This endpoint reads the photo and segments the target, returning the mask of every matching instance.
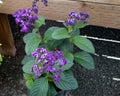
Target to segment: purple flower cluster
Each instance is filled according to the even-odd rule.
[[[88,17],[89,17],[88,13],[84,12],[75,13],[75,11],[70,11],[68,15],[69,15],[69,18],[67,18],[66,23],[67,26],[72,25],[73,25],[78,21],[80,20],[84,22],[85,24]]]
[[[21,32],[28,32],[29,27],[32,26],[33,26],[34,21],[38,19],[38,17],[36,13],[37,13],[37,9],[33,8],[35,9],[29,8],[27,9],[20,9],[16,11],[13,15],[13,17],[14,17],[17,24],[20,24],[21,30]]]
[[[28,32],[28,31],[30,27],[34,27],[34,23],[36,19],[37,21],[38,17],[37,15],[38,13],[38,8],[36,4],[39,0],[33,0],[32,5],[32,7],[31,8],[21,9],[17,10],[13,15],[13,17],[14,17],[17,24],[20,24],[21,30],[21,32]],[[48,1],[46,0],[42,0],[40,1],[44,3],[43,4],[47,6]]]
[[[35,77],[38,78],[43,74],[45,73],[49,74],[50,78],[53,78],[55,82],[56,82],[58,83],[60,79],[60,75],[62,72],[62,66],[66,64],[67,61],[66,60],[63,56],[63,55],[62,51],[57,51],[59,50],[53,51],[48,51],[44,48],[37,48],[36,50],[32,52],[32,55],[35,59],[36,57],[36,62],[32,67],[30,70],[32,72],[33,72]]]

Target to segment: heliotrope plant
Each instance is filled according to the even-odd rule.
[[[32,2],[32,6],[31,8],[21,9],[17,10],[13,15],[15,18],[16,23],[20,25],[21,29],[21,32],[27,33],[26,34],[23,38],[24,43],[25,41],[25,49],[26,55],[22,61],[24,74],[24,78],[26,79],[26,85],[29,90],[29,96],[55,96],[57,93],[58,89],[63,90],[69,90],[76,89],[78,86],[77,82],[73,75],[71,70],[69,69],[73,66],[74,62],[80,64],[84,67],[88,69],[94,69],[94,62],[90,54],[88,53],[92,53],[91,54],[95,53],[95,50],[91,41],[86,38],[81,36],[80,33],[80,29],[85,27],[87,24],[87,18],[90,16],[85,12],[80,12],[76,13],[75,11],[70,11],[68,15],[69,16],[64,23],[65,27],[54,27],[56,26],[51,27],[44,32],[43,36],[40,35],[39,28],[43,25],[45,25],[45,20],[42,16],[38,16],[38,9],[37,2],[40,0],[35,0]],[[46,7],[48,5],[48,1],[46,0],[41,0]],[[73,51],[74,46],[78,47],[80,50],[77,52]]]

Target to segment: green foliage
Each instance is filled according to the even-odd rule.
[[[81,22],[77,22],[75,26],[77,27],[75,28],[83,28],[87,25],[85,23],[80,21]]]
[[[30,90],[30,96],[47,96],[49,86],[48,83],[48,79],[44,77],[42,77],[40,78],[35,80]]]
[[[76,29],[74,30],[76,31],[72,32],[71,37],[78,36],[80,35],[80,29]]]
[[[26,86],[29,90],[30,89],[32,88],[33,80],[32,79],[28,80],[26,82]]]
[[[63,90],[70,90],[78,88],[78,85],[76,80],[73,75],[71,71],[67,71],[63,72],[63,74],[61,76],[60,81],[61,82],[57,83],[54,82],[57,87]]]
[[[84,67],[88,69],[94,69],[95,67],[93,59],[90,54],[89,54],[85,52],[78,52],[74,54],[75,61],[82,65]]]
[[[23,67],[23,71],[26,73],[30,73],[31,75],[30,69],[31,69],[33,64],[35,64],[35,60],[29,60]]]
[[[0,65],[3,63],[1,63],[3,60],[1,54],[0,55]]]
[[[73,54],[67,51],[64,51],[64,57],[66,58],[67,62],[67,64],[62,67],[63,72],[64,70],[68,70],[72,67],[74,63],[73,62],[74,58]]]
[[[52,40],[53,39],[52,36],[53,32],[59,28],[60,27],[51,27],[45,32],[44,37],[44,41],[47,42],[48,40]]]
[[[34,58],[29,55],[25,55],[21,63],[23,65],[30,61],[30,60],[34,60]]]
[[[63,40],[51,40],[49,41],[48,41],[46,45],[48,50],[52,50],[57,48],[58,46],[62,44]]]
[[[39,34],[35,33],[29,33],[25,36],[24,37],[23,39],[25,43],[25,51],[28,56],[33,50],[34,52],[35,48],[37,48],[41,42],[41,38]]]
[[[78,36],[73,36],[75,37],[71,38],[71,42],[72,42],[78,47],[84,51],[91,53],[95,53],[95,50],[92,43],[91,42],[91,41],[84,37]]]
[[[52,37],[54,39],[60,40],[61,39],[70,38],[70,34],[68,32],[66,28],[58,28],[53,32]]]
[[[47,96],[55,96],[57,94],[56,89],[55,89],[53,84],[51,83],[49,83],[49,87],[48,91]]]
[[[64,51],[68,51],[72,52],[73,50],[73,44],[67,39],[63,41],[59,47],[60,49]]]
[[[38,28],[45,24],[45,20],[44,17],[40,16],[39,16],[38,20],[35,21],[35,26]]]

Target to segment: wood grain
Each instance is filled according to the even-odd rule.
[[[74,1],[81,1],[94,2],[98,3],[109,4],[120,5],[120,0],[71,0]]]
[[[97,0],[102,3],[95,3],[98,1],[94,2],[93,1],[95,0],[88,0],[86,2],[82,0],[79,0],[79,2],[75,1],[77,0],[70,1],[72,0],[49,0],[48,7],[45,7],[41,2],[39,6],[40,12],[39,14],[43,16],[47,19],[54,20],[65,20],[67,17],[68,12],[71,10],[75,10],[77,12],[81,11],[85,11],[89,13],[90,15],[90,19],[88,21],[90,25],[94,25],[108,27],[120,29],[120,6],[118,5],[114,5],[115,1],[117,3],[119,3],[120,0],[113,0],[113,4],[109,2],[111,2],[111,0]],[[22,8],[30,7],[32,0],[4,0],[4,2],[2,6],[0,8],[0,13],[6,13],[11,14],[17,10],[17,9]],[[111,4],[109,5],[110,4],[105,4],[107,3],[106,2]],[[92,1],[90,2],[88,2],[88,1]]]
[[[16,49],[15,48],[12,34],[11,33],[10,24],[9,26],[7,15],[3,14],[0,14],[0,42],[2,45],[0,48],[0,52],[2,55],[15,56]]]

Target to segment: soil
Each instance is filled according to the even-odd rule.
[[[115,43],[103,41],[99,41],[91,39],[94,45],[96,50],[96,54],[99,54],[99,56],[97,55],[93,55],[93,56],[95,63],[95,69],[93,70],[88,70],[82,67],[78,64],[75,64],[72,69],[77,80],[78,80],[79,88],[75,90],[69,91],[66,92],[64,96],[120,96],[120,82],[116,81],[113,80],[113,76],[114,77],[120,78],[120,61],[118,60],[110,59],[102,56],[103,54],[112,56],[116,56],[119,57],[120,55],[120,43]],[[17,48],[16,56],[12,57],[11,56],[7,57],[5,56],[3,59],[2,65],[0,67],[0,96],[27,96],[27,90],[25,86],[25,80],[23,79],[22,70],[21,60],[22,60],[25,54],[24,49],[24,44],[22,40],[24,33],[20,33],[19,30],[18,26],[15,24],[14,20],[11,15],[8,15],[15,42],[16,50]],[[113,29],[100,27],[96,26],[89,26],[81,30],[81,34],[83,35],[87,35],[96,37],[103,38],[118,40],[119,41],[120,34],[120,30]],[[51,21],[47,20],[46,22],[46,26],[44,26],[40,29],[42,34],[48,27],[53,26],[63,26],[62,23],[54,22],[56,21]]]

